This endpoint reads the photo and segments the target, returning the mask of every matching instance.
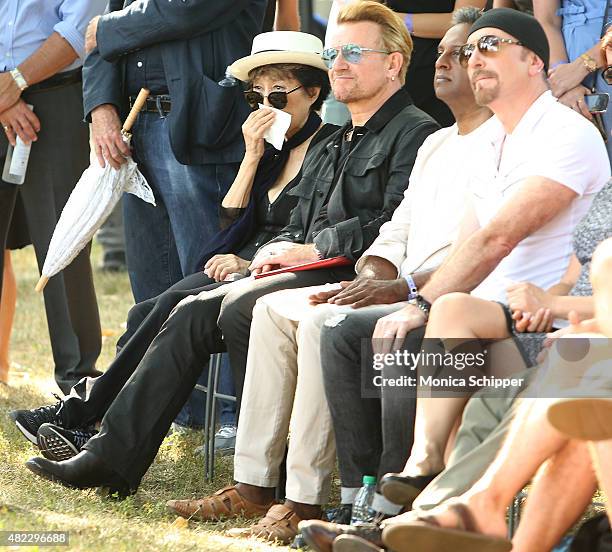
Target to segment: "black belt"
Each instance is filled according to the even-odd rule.
[[[170,95],[149,95],[142,109],[143,112],[150,112],[157,113],[161,116],[170,113],[172,101]],[[136,100],[136,96],[129,96],[129,105],[131,109]]]
[[[54,75],[51,77],[45,80],[30,86],[24,91],[24,94],[48,89],[61,87],[77,83],[82,82],[82,70],[79,66],[79,68]]]

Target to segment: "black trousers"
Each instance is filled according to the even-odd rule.
[[[85,386],[79,384],[74,386],[75,392],[64,401],[64,413],[67,427],[79,427],[91,424],[100,420],[131,375],[135,371],[148,349],[172,311],[181,300],[205,291],[211,291],[226,284],[216,282],[203,273],[199,272],[183,279],[160,295],[136,304],[128,313],[126,332],[118,340],[116,357],[101,376],[95,379],[90,389],[85,393]]]
[[[32,146],[25,183],[18,186],[0,181],[0,244],[4,251],[17,196],[23,203],[28,229],[35,252],[39,268],[42,269],[52,235],[63,208],[73,188],[89,163],[88,128],[83,122],[81,82],[61,87],[24,93],[24,100],[34,106],[34,111],[42,123],[38,139]],[[94,368],[101,349],[101,330],[89,256],[90,250],[87,246],[66,269],[52,278],[44,291],[45,308],[55,368],[55,380],[65,394],[82,377],[100,375]],[[0,135],[0,167],[3,167],[8,144],[4,131]],[[0,293],[2,287],[3,255],[0,255]]]
[[[361,487],[363,475],[377,475],[379,480],[385,473],[401,471],[409,455],[414,436],[414,423],[416,404],[416,397],[383,387],[378,398],[365,398],[362,393],[362,362],[372,363],[370,342],[377,320],[401,308],[398,304],[386,306],[359,309],[349,313],[341,320],[323,326],[321,334],[321,358],[326,395],[333,421],[342,487]],[[425,330],[424,326],[410,332],[404,343],[404,348],[415,353],[419,351]],[[394,378],[405,374],[405,367],[385,366],[382,370],[383,378]]]
[[[147,337],[153,333],[156,320],[162,319],[164,309],[172,311],[163,322],[154,338],[147,345],[144,336],[142,344],[133,343],[144,330],[138,330],[127,340],[112,367],[112,376],[102,376],[104,392],[96,391],[97,381],[88,400],[71,397],[64,403],[70,424],[76,425],[102,418],[100,433],[89,441],[85,448],[98,456],[122,476],[133,488],[137,488],[142,477],[153,460],[172,422],[189,396],[211,354],[228,350],[234,374],[237,392],[241,395],[245,371],[253,306],[259,297],[280,289],[295,288],[354,278],[352,267],[335,270],[324,270],[290,273],[226,285],[213,285],[198,295],[193,295],[176,309],[170,306],[180,295],[174,287],[158,297],[157,304],[140,324],[148,324]],[[119,362],[120,357],[125,358],[129,349],[129,360]],[[135,359],[144,350],[141,358],[136,364]]]

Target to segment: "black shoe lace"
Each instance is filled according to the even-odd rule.
[[[56,404],[44,406],[30,412],[39,426],[43,423],[51,423],[63,427],[63,417],[61,413],[63,404],[63,402],[59,396],[54,393],[53,395],[58,401]]]

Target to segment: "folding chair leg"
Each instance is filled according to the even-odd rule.
[[[215,356],[214,379],[212,383],[212,390],[211,395],[212,399],[210,423],[210,428],[209,430],[211,435],[210,442],[210,480],[214,480],[215,462],[215,438],[216,430],[217,408],[217,392],[220,375],[220,370],[222,358],[222,354],[218,353]]]
[[[208,372],[205,410],[204,433],[204,456],[205,480],[210,482],[212,479],[209,468],[210,448],[210,424],[211,406],[213,402],[212,393],[212,385],[214,377],[214,355],[210,357]]]

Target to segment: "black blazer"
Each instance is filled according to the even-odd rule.
[[[340,149],[344,133],[351,127],[349,123],[310,149],[304,159],[301,182],[288,193],[300,199],[292,212],[290,221],[278,237],[269,242],[288,241],[299,243],[314,243],[325,258],[343,255],[354,261],[372,244],[383,224],[388,221],[403,198],[418,150],[428,136],[440,128],[430,116],[414,106],[408,93],[403,88],[389,99],[371,118],[362,129],[364,133],[344,162],[340,164]]]
[[[155,44],[162,44],[162,58],[172,105],[168,118],[172,148],[177,159],[184,164],[214,164],[240,162],[245,151],[240,128],[250,111],[243,99],[241,86],[222,88],[217,83],[224,75],[227,66],[239,58],[249,54],[254,36],[260,32],[267,0],[126,0],[124,8],[124,0],[109,0],[109,13],[100,18],[97,33],[97,47],[86,58],[83,71],[84,112],[89,120],[92,109],[106,102],[115,105],[124,118],[127,113],[123,58],[127,54]]]

